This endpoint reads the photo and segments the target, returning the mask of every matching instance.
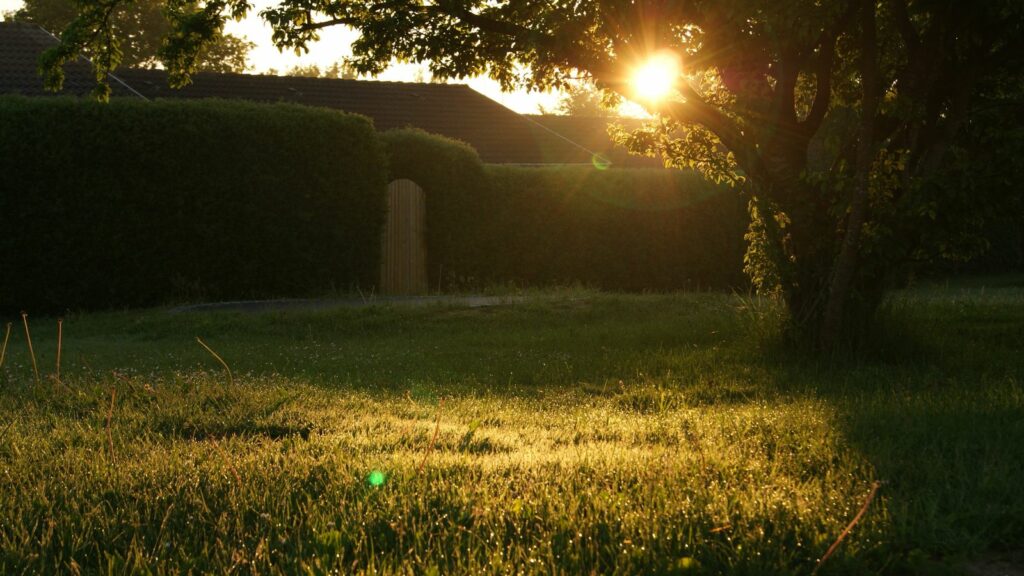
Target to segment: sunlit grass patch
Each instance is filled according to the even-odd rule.
[[[809,573],[859,510],[876,480],[884,483],[863,517],[821,573],[954,571],[966,559],[1011,549],[1024,538],[1024,399],[1019,325],[984,318],[1023,318],[1024,304],[1004,295],[993,305],[980,296],[955,317],[938,301],[901,297],[893,318],[910,318],[906,333],[922,332],[912,357],[876,356],[832,367],[760,345],[757,334],[772,304],[719,295],[572,295],[542,295],[479,312],[442,306],[256,314],[173,315],[158,311],[69,318],[65,325],[65,368],[60,382],[45,375],[37,385],[21,343],[13,338],[0,378],[0,573],[21,572],[410,573]],[[41,367],[51,366],[55,346],[45,328],[33,328]],[[193,340],[198,335],[230,365],[234,379]]]

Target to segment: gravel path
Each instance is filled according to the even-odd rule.
[[[284,310],[313,310],[337,308],[361,308],[373,306],[418,306],[434,304],[447,304],[460,307],[475,308],[509,304],[521,301],[523,297],[513,296],[456,296],[441,295],[437,296],[375,296],[367,298],[308,299],[290,299],[235,301],[178,306],[170,309],[170,313],[181,313],[211,311],[230,311],[253,312]]]

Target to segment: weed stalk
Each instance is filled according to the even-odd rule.
[[[112,437],[112,430],[111,426],[112,422],[112,416],[115,403],[116,393],[116,387],[111,387],[111,399],[108,411],[106,423],[106,430],[108,442],[108,446],[112,463],[116,465],[116,457]]]
[[[3,368],[3,361],[7,356],[7,342],[10,338],[10,321],[7,324],[7,332],[3,336],[3,347],[0,347],[0,368]]]
[[[8,432],[13,426],[15,422],[16,418],[12,418],[11,420],[3,430],[0,434],[0,442],[2,442],[6,436]]]
[[[234,386],[234,382],[232,373],[227,363],[223,359],[220,355],[219,355],[198,337],[196,337],[197,342],[204,348],[223,366],[227,373],[230,385]]]
[[[422,473],[428,459],[436,443],[439,433],[441,412],[443,408],[444,399],[442,397],[439,401],[434,433],[418,469],[418,474]]]
[[[876,496],[877,492],[881,486],[881,482],[875,481],[872,485],[871,490],[863,505],[850,523],[846,527],[817,564],[815,568],[812,572],[812,576],[816,575],[821,567],[829,557],[833,554],[840,544],[848,535],[854,527],[861,519]]]
[[[56,358],[56,372],[55,377],[57,382],[60,383],[61,354],[62,348],[62,327],[63,319],[61,318],[57,320],[58,336]]]
[[[29,325],[27,320],[28,314],[24,310],[21,314],[26,335],[27,342],[32,362],[36,384],[40,385],[40,378],[36,359],[30,334]]]

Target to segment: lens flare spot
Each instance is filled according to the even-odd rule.
[[[596,153],[592,155],[591,160],[592,164],[596,169],[601,170],[607,170],[611,166],[611,162],[606,158]]]
[[[383,472],[378,470],[374,470],[369,474],[367,478],[367,482],[370,486],[377,487],[382,486],[386,480],[386,476]]]

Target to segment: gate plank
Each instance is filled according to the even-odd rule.
[[[428,288],[425,231],[425,195],[423,189],[411,180],[401,179],[388,184],[388,213],[385,229],[382,235],[382,248],[380,289],[384,294],[424,294]]]

